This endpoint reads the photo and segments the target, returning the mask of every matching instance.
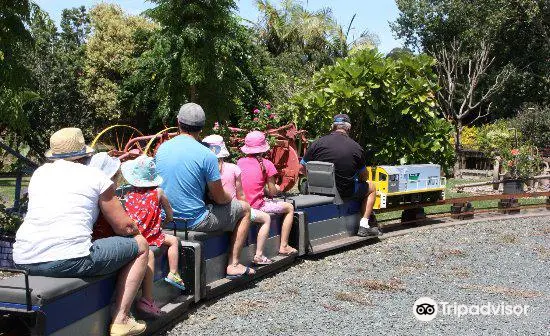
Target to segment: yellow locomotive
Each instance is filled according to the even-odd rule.
[[[386,166],[367,167],[369,180],[375,183],[377,191],[374,209],[379,209],[390,208],[398,205],[428,202],[433,202],[445,199],[445,192],[446,178],[441,176],[441,166],[434,164],[418,164],[414,165]]]

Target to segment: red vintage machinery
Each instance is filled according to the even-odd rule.
[[[113,125],[102,130],[94,139],[91,145],[98,151],[107,151],[110,155],[118,157],[123,161],[130,160],[144,154],[154,156],[159,146],[165,141],[177,135],[178,131],[177,127],[167,128],[153,135],[145,135],[137,129],[128,125]],[[290,191],[299,180],[300,168],[300,157],[304,155],[308,142],[304,130],[298,130],[294,124],[289,124],[278,128],[266,130],[266,134],[275,142],[267,156],[275,165],[278,171],[277,182],[280,186],[282,191]],[[238,128],[229,128],[232,134],[227,144],[234,149],[242,146],[247,130]]]

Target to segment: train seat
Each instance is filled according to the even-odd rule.
[[[200,232],[188,230],[186,238],[186,232],[181,230],[181,228],[177,228],[176,234],[180,239],[199,244],[201,252],[200,260],[200,278],[203,285],[200,291],[201,297],[208,298],[216,296],[227,291],[229,287],[236,287],[239,282],[226,280],[226,269],[231,232]],[[280,258],[277,257],[280,243],[281,215],[272,215],[269,236],[264,248],[264,255],[278,262]],[[240,256],[241,263],[245,265],[252,265],[256,247],[256,241],[259,225],[250,225],[249,232]],[[291,262],[295,257],[285,259],[285,262]],[[174,234],[174,231],[166,229],[166,233]],[[272,267],[273,270],[278,267]]]
[[[29,276],[30,301],[28,302],[24,275],[18,275],[0,280],[0,311],[7,312],[29,316],[27,303],[30,303],[30,310],[37,313],[35,322],[42,334],[69,335],[81,334],[84,329],[88,335],[105,335],[110,322],[110,306],[115,291],[116,273],[103,276],[83,278],[58,278],[38,276]],[[182,292],[165,282],[163,278],[168,271],[168,266],[165,249],[152,248],[155,258],[155,283],[153,288],[156,302],[165,310],[182,309],[195,300],[193,296],[182,297]],[[172,300],[180,298],[181,307],[176,307]],[[45,323],[41,317],[47,317]]]
[[[295,209],[299,209],[328,204],[334,204],[334,196],[312,195],[299,195],[291,198],[294,202]]]
[[[306,164],[307,174],[307,188],[308,194],[289,198],[294,202],[296,214],[292,234],[292,243],[298,247],[299,255],[320,253],[338,246],[347,244],[355,239],[360,217],[360,202],[355,200],[342,200],[336,187],[334,163],[311,161]]]

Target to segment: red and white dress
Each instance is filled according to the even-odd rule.
[[[128,215],[136,222],[141,233],[151,247],[153,245],[159,247],[163,244],[165,237],[161,227],[161,205],[158,196],[157,188],[138,188],[134,187],[132,191],[128,192],[125,196],[126,200],[125,205]]]

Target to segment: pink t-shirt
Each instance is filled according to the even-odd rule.
[[[266,171],[265,177],[257,159],[253,157],[246,157],[238,160],[237,164],[242,171],[242,185],[247,201],[251,206],[252,208],[257,209],[261,208],[264,204],[264,187],[267,182],[267,178],[276,175],[277,171],[273,163],[267,159],[263,159],[263,163]]]
[[[224,162],[222,167],[221,178],[222,184],[225,191],[231,195],[232,199],[236,199],[236,183],[237,179],[241,176],[241,170],[236,164],[228,163]]]

